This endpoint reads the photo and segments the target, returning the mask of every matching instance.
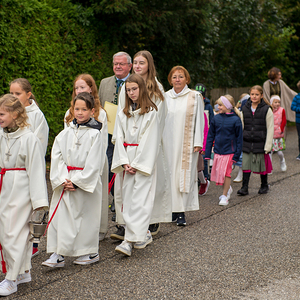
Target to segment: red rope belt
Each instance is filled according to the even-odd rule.
[[[64,194],[65,190],[64,188],[63,190],[60,197],[58,202],[54,210],[52,215],[49,220],[44,234],[45,235],[50,224],[52,220],[55,215],[62,198]],[[69,173],[72,170],[83,170],[83,168],[68,166],[67,167]]]
[[[26,169],[24,168],[2,168],[0,172],[1,177],[0,180],[0,193],[1,193],[3,181],[3,177],[7,171],[26,171]],[[4,258],[2,249],[2,245],[0,243],[1,258],[2,272],[5,273],[7,272],[6,268],[6,264]]]
[[[115,172],[112,178],[109,183],[108,188],[108,194],[109,194],[111,190],[115,180],[116,174]],[[129,146],[139,146],[139,144],[129,144],[125,142],[124,141],[123,145],[125,148]]]

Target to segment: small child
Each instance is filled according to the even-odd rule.
[[[6,271],[4,267],[6,264],[7,270],[6,277],[0,284],[0,296],[7,296],[17,291],[17,284],[31,282],[31,276],[30,272],[31,266],[32,244],[29,240],[30,234],[28,221],[33,212],[42,209],[48,209],[48,204],[45,174],[45,163],[44,154],[41,143],[28,127],[26,110],[24,106],[18,98],[10,94],[7,94],[0,98],[0,126],[4,129],[0,131],[0,164],[1,170],[0,193],[0,237],[2,265],[4,274]]]
[[[280,163],[281,171],[284,172],[288,169],[287,168],[282,150],[285,150],[285,145],[284,132],[286,124],[286,116],[285,111],[280,105],[280,97],[276,95],[273,95],[270,100],[270,104],[271,104],[273,108],[274,126],[273,146],[270,155],[271,161],[273,152],[277,152],[278,155],[280,159]]]
[[[293,99],[291,106],[291,110],[295,111],[296,113],[296,125],[298,136],[298,147],[299,155],[295,158],[298,160],[300,160],[300,93],[298,93]],[[298,81],[297,86],[297,87],[300,92],[300,81]]]
[[[226,95],[220,97],[217,101],[219,112],[219,114],[215,115],[211,123],[207,139],[205,157],[205,159],[210,159],[213,143],[215,140],[214,149],[214,161],[211,174],[211,180],[216,182],[217,185],[223,185],[223,193],[219,198],[219,205],[227,205],[233,190],[230,185],[231,179],[232,164],[239,159],[242,149],[242,123],[240,118],[238,109],[233,107],[235,104],[232,95]]]
[[[53,190],[53,194],[50,209],[50,218],[48,223],[47,242],[47,252],[55,252],[42,265],[50,267],[65,267],[64,256],[80,256],[72,263],[82,265],[94,263],[99,260],[98,248],[99,244],[99,233],[101,209],[102,186],[100,172],[106,156],[102,141],[101,123],[92,118],[95,110],[95,105],[94,98],[90,93],[84,92],[77,95],[74,99],[72,104],[75,117],[68,127],[58,134],[52,147],[50,177]]]
[[[41,142],[43,147],[44,155],[46,155],[47,148],[48,142],[49,128],[46,120],[44,115],[37,105],[35,98],[33,94],[31,85],[27,79],[23,78],[17,78],[10,83],[10,93],[19,99],[25,107],[28,118],[29,127],[32,132],[38,137]],[[38,245],[37,243],[33,243],[32,257],[39,255]]]
[[[274,131],[274,122],[272,109],[268,101],[263,96],[263,90],[261,86],[255,85],[250,90],[250,98],[242,108],[242,119],[244,127],[243,134],[243,157],[242,161],[243,173],[243,179],[242,188],[236,194],[243,196],[248,195],[248,186],[251,173],[252,172],[260,174],[261,180],[261,186],[258,192],[260,194],[265,194],[269,190],[267,174],[272,172],[272,165],[269,154],[272,148],[272,143]]]
[[[151,100],[148,94],[144,80],[139,74],[133,74],[125,81],[126,97],[125,108],[118,113],[116,123],[115,145],[112,166],[112,172],[119,173],[125,170],[122,188],[122,209],[123,219],[125,223],[125,233],[124,240],[115,250],[120,253],[131,256],[132,250],[132,245],[134,242],[134,248],[139,249],[145,248],[148,244],[152,242],[152,237],[151,233],[148,229],[153,209],[155,195],[157,174],[156,169],[156,162],[159,146],[161,140],[160,135],[159,120],[156,106]]]

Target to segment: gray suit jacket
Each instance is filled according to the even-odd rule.
[[[115,76],[110,76],[112,77],[108,77],[101,80],[99,88],[99,96],[102,107],[104,107],[104,105],[105,101],[113,103],[115,97],[116,89],[116,81]],[[122,88],[119,88],[119,92],[120,90]]]

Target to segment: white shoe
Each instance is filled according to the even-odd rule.
[[[283,172],[285,172],[287,170],[287,166],[286,165],[285,160],[284,158],[280,164],[281,170]]]
[[[230,186],[228,191],[227,194],[227,200],[229,200],[231,195],[233,191],[232,187]]]
[[[219,205],[224,206],[228,205],[229,201],[228,203],[228,199],[225,195],[221,195],[219,198],[220,202],[219,200]]]
[[[124,254],[128,256],[131,256],[132,250],[132,243],[125,240],[120,244],[120,245],[115,248],[115,252],[116,251],[120,253]]]
[[[23,274],[19,274],[16,281],[18,286],[18,284],[27,283],[31,281],[31,273],[29,272],[26,273],[26,272]]]
[[[97,253],[93,253],[95,254],[91,254],[78,257],[75,261],[73,261],[74,264],[83,265],[85,265],[97,262],[98,260],[99,262],[99,254]]]
[[[241,167],[239,167],[238,175],[237,176],[233,181],[234,182],[242,182],[243,176],[243,171]]]
[[[13,293],[17,292],[17,281],[15,281],[4,279],[0,284],[0,296],[7,296],[12,294]]]
[[[146,240],[143,242],[137,242],[134,244],[134,248],[137,249],[142,249],[144,248],[153,241],[152,236],[150,231],[148,229],[146,236]]]
[[[43,262],[42,265],[50,267],[64,267],[65,261],[64,262],[64,257],[55,253],[53,253],[50,257],[50,258]]]
[[[101,233],[100,231],[99,236],[99,241],[103,241],[106,235],[106,233]]]

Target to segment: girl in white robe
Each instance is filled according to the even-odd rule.
[[[145,247],[152,242],[152,237],[148,228],[153,209],[156,186],[156,161],[160,142],[159,121],[156,105],[149,98],[144,81],[139,75],[133,74],[125,81],[126,95],[126,101],[125,108],[118,113],[116,121],[116,137],[112,167],[112,172],[117,173],[123,173],[124,177],[122,187],[122,211],[123,217],[126,227],[124,240],[120,245],[116,247],[116,251],[124,254],[130,257],[132,250],[132,245],[134,242],[134,248],[140,249]]]
[[[103,144],[101,128],[102,124],[93,118],[94,110],[94,98],[90,93],[84,92],[77,95],[74,99],[73,104],[74,118],[70,125],[61,132],[55,139],[51,156],[51,161],[50,178],[53,190],[53,194],[50,209],[50,217],[48,225],[50,224],[47,234],[47,252],[54,252],[49,259],[41,264],[50,267],[64,267],[64,256],[80,256],[73,263],[82,265],[94,263],[99,260],[98,249],[99,244],[98,239],[100,223],[101,208],[102,186],[100,174],[101,168],[105,159],[105,151]]]
[[[161,222],[171,222],[172,210],[172,206],[171,191],[169,170],[165,152],[165,147],[162,135],[168,110],[166,101],[164,101],[164,91],[163,87],[157,79],[156,76],[156,71],[152,55],[149,51],[145,50],[135,53],[133,60],[133,73],[140,75],[144,79],[149,97],[156,105],[158,109],[158,114],[160,126],[160,132],[161,142],[159,146],[159,151],[157,161],[157,181],[154,204],[149,229],[153,235],[157,234],[159,230]],[[120,194],[118,191],[122,186],[122,176],[118,175],[115,181],[115,193],[116,219],[119,224],[124,224],[122,217],[121,210],[122,204]],[[118,112],[125,107],[125,86],[123,85],[119,95],[118,106]],[[114,234],[110,237],[117,238],[117,234]],[[113,143],[115,138],[113,135],[112,141]]]
[[[0,196],[0,244],[2,245],[1,258],[6,265],[7,271],[5,279],[0,284],[0,296],[6,296],[17,291],[17,285],[23,283],[31,281],[31,275],[30,273],[31,265],[32,243],[30,242],[29,221],[33,210],[48,209],[48,204],[45,174],[45,165],[44,154],[41,143],[38,139],[27,126],[27,117],[25,109],[20,100],[9,93],[0,99],[0,125],[4,129],[0,131],[0,165],[1,169]]]
[[[73,91],[72,98],[73,100],[80,92],[88,92],[94,97],[95,101],[95,106],[94,119],[102,123],[102,129],[101,127],[103,148],[107,150],[108,140],[107,115],[106,112],[101,105],[100,100],[98,95],[97,86],[93,77],[89,74],[80,74],[75,78],[73,86]],[[101,220],[99,236],[99,241],[103,240],[108,230],[108,166],[108,162],[107,157],[103,162],[100,173],[102,185],[101,212]],[[65,115],[64,121],[65,128],[69,126],[68,124],[74,119],[74,113],[72,109],[72,100],[71,103],[71,108],[67,111]]]
[[[45,157],[47,150],[49,132],[49,128],[47,122],[43,113],[39,108],[35,101],[35,98],[32,92],[31,85],[27,79],[23,78],[19,78],[14,80],[10,83],[10,93],[16,97],[22,102],[25,107],[28,118],[29,128],[38,138],[41,142]],[[39,254],[38,248],[38,244],[33,242],[33,249],[32,253],[33,257]]]

